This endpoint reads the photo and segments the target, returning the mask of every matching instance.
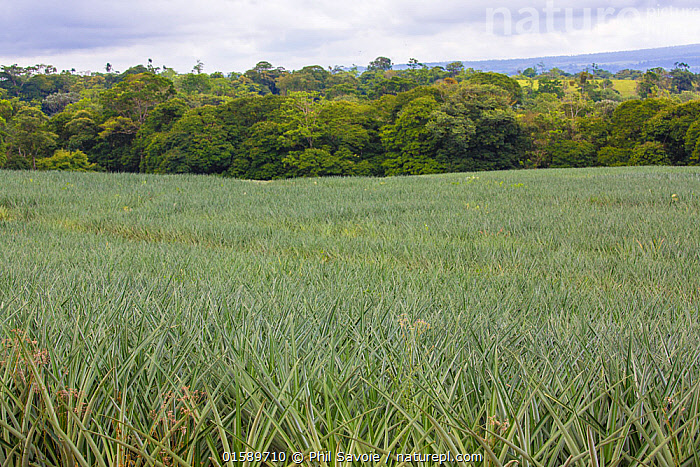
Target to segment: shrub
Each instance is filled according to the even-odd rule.
[[[32,168],[31,163],[28,159],[15,153],[12,153],[7,156],[3,166],[3,168],[11,170],[29,170]]]
[[[81,151],[77,151],[71,152],[63,150],[57,150],[52,157],[36,160],[36,166],[37,170],[52,170],[73,171],[88,172],[101,170],[97,164],[87,162],[88,161],[87,155]]]
[[[596,155],[596,151],[594,145],[590,143],[582,141],[565,140],[552,143],[547,150],[549,154],[551,162],[551,167],[557,168],[578,167],[585,167],[594,166],[597,160]]]
[[[692,124],[689,128],[686,133],[685,140],[685,147],[686,153],[690,155],[689,160],[690,165],[697,165],[700,161],[700,119]]]
[[[670,163],[667,152],[665,151],[664,147],[661,143],[654,141],[648,142],[636,146],[633,150],[629,161],[630,165],[642,166],[643,165],[669,165]]]
[[[308,148],[303,151],[291,151],[283,160],[286,166],[290,168],[293,176],[309,177],[333,175],[342,175],[351,173],[353,163],[352,159],[357,157],[346,149],[342,149],[332,154],[327,149],[320,149]]]
[[[616,147],[607,146],[599,149],[597,156],[599,164],[605,166],[621,166],[628,165],[631,151],[627,149],[618,148]]]

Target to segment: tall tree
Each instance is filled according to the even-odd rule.
[[[280,91],[283,95],[289,92],[323,92],[330,76],[330,72],[319,66],[308,66],[299,70],[280,76],[277,84]]]
[[[370,62],[367,69],[370,71],[380,70],[378,71],[387,71],[392,69],[393,65],[391,59],[381,56]]]
[[[697,76],[691,72],[688,64],[684,63],[679,63],[677,62],[674,69],[670,73],[672,90],[676,93],[680,93],[686,91],[694,91],[697,80]]]
[[[648,141],[656,141],[662,144],[672,164],[681,165],[689,164],[693,153],[687,151],[686,139],[688,132],[693,124],[700,119],[700,101],[692,101],[683,104],[666,108],[644,123],[644,133]]]
[[[280,114],[285,130],[285,142],[291,149],[314,148],[316,141],[321,134],[321,126],[318,120],[319,113],[321,106],[321,101],[318,93],[304,92],[292,92],[286,100]]]
[[[433,96],[417,97],[405,105],[399,113],[395,122],[384,127],[381,132],[382,142],[386,151],[386,158],[383,164],[385,166],[387,175],[394,175],[409,174],[413,175],[444,172],[445,167],[436,160],[437,150],[437,142],[434,135],[426,125],[437,107],[438,103]]]
[[[136,155],[132,151],[131,144],[134,140],[137,132],[146,120],[149,114],[155,107],[171,98],[175,93],[174,85],[169,79],[150,73],[127,74],[121,82],[101,95],[100,100],[107,114],[110,118],[103,124],[100,136],[104,143],[99,147],[103,154],[97,162],[103,167],[114,170],[117,166],[117,170],[138,171],[143,161],[143,153],[137,150]],[[118,158],[114,152],[119,152]],[[120,146],[117,150],[114,145]]]
[[[514,105],[521,102],[523,97],[523,91],[518,81],[503,74],[490,72],[477,72],[469,77],[467,81],[471,84],[480,85],[491,85],[499,87],[506,91],[510,96],[510,105]]]
[[[13,109],[10,101],[0,99],[0,167],[3,167],[7,159],[4,148],[5,141],[7,136],[6,129],[7,123],[12,115]]]
[[[175,122],[163,140],[157,140],[155,145],[146,149],[143,163],[144,167],[158,173],[195,173],[204,174],[223,173],[230,167],[234,153],[234,149],[229,135],[226,128],[215,107],[211,106],[206,106],[199,108],[191,109]]]
[[[172,97],[175,93],[174,85],[169,79],[147,72],[133,75],[128,75],[117,85],[103,93],[101,97],[101,102],[105,109],[113,114],[131,119],[139,125],[142,125],[152,108]]]
[[[464,66],[462,62],[460,61],[456,61],[447,64],[446,69],[448,72],[450,77],[455,79],[458,75],[464,71]]]
[[[266,61],[262,61],[257,63],[254,68],[245,72],[245,76],[253,81],[253,82],[262,86],[261,94],[279,94],[279,90],[277,86],[277,80],[286,73],[285,69],[281,67],[275,67],[270,63]]]
[[[31,107],[23,107],[11,120],[7,130],[8,137],[6,142],[9,154],[16,155],[30,163],[32,168],[36,170],[36,159],[47,155],[52,148],[58,136],[47,130],[46,125],[48,119],[45,114],[38,109]]]
[[[520,158],[526,147],[525,134],[512,109],[512,95],[500,86],[464,84],[451,90],[442,105],[432,113],[426,126],[432,133],[437,144],[437,161],[450,171],[491,170],[514,168],[518,167]]]
[[[646,99],[644,100],[632,100],[621,103],[613,112],[610,122],[610,146],[632,150],[635,145],[645,142],[644,129],[645,123],[651,119],[664,109],[672,105],[670,101],[663,99]]]

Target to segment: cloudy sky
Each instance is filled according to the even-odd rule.
[[[205,63],[205,71],[245,71],[262,59],[291,70],[306,65],[365,65],[377,56],[388,56],[396,63],[406,63],[412,56],[423,62],[577,54],[700,43],[700,4],[695,0],[625,0],[585,2],[571,0],[513,1],[459,0],[282,0],[0,0],[3,12],[0,18],[0,64],[52,64],[61,69],[102,70],[108,61],[120,71],[151,58],[156,66],[165,65],[187,73],[198,59]]]

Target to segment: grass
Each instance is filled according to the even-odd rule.
[[[653,465],[670,467],[700,465],[699,301],[700,253],[700,170],[696,168],[618,168],[503,172],[384,179],[352,178],[303,179],[261,183],[195,176],[0,172],[0,465],[84,466],[197,465],[289,465],[292,451],[308,453],[304,465],[354,465],[308,461],[309,452],[377,453],[394,466],[397,453],[478,454],[473,460],[452,465],[515,466]],[[286,452],[286,462],[225,461],[222,453],[247,451]]]
[[[630,79],[612,79],[614,89],[619,92],[622,98],[627,99],[637,97],[637,81]],[[564,89],[567,94],[572,94],[578,92],[578,87],[571,84],[574,80],[574,78],[562,78],[561,81],[565,83]],[[535,80],[518,79],[518,83],[523,87],[532,87],[534,91],[538,89],[539,82]],[[594,80],[597,82],[602,82],[602,80]]]
[[[630,79],[625,80],[623,79],[612,79],[614,89],[620,92],[621,96],[624,98],[630,98],[637,97],[637,81]]]

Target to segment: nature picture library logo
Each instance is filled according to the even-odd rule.
[[[666,18],[696,16],[700,21],[700,6],[682,6],[666,5],[650,2],[645,6],[629,6],[630,1],[609,2],[605,5],[594,7],[569,6],[574,2],[547,0],[544,6],[504,7],[491,7],[486,10],[487,32],[495,35],[506,36],[526,34],[568,33],[593,29],[599,25],[616,21],[628,23],[633,22],[639,26],[638,32],[664,32],[659,29],[668,27]],[[619,6],[610,5],[618,2]]]

